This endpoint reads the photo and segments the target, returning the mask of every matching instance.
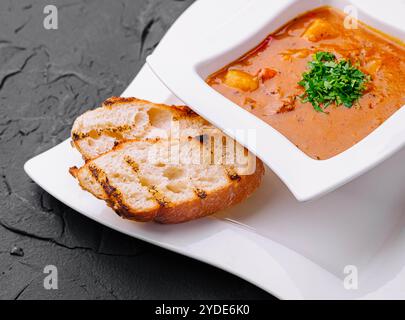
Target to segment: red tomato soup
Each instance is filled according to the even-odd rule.
[[[343,152],[363,139],[378,127],[405,104],[405,47],[400,41],[392,38],[359,22],[356,29],[345,28],[345,14],[331,7],[322,7],[298,17],[269,36],[257,47],[238,60],[210,76],[206,81],[210,86],[241,107],[263,120],[281,133],[311,158],[322,160],[331,158]],[[306,87],[299,83],[303,78],[303,74],[310,71],[309,62],[315,60],[315,54],[320,52],[330,53],[335,57],[334,66],[341,61],[345,61],[367,78],[359,95],[350,106],[333,101],[316,109],[313,103],[305,100]],[[318,73],[317,84],[328,88],[334,85],[340,90],[334,79],[345,82],[346,74],[344,68],[339,71],[345,73],[339,78],[329,69],[330,79],[319,81],[325,75]],[[327,98],[335,94],[330,92],[321,98]],[[340,92],[344,99],[347,92]]]

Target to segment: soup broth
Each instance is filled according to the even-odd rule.
[[[281,133],[311,158],[322,160],[331,158],[343,152],[363,139],[378,127],[405,104],[405,48],[403,44],[361,23],[354,29],[345,27],[345,14],[331,7],[322,7],[299,16],[266,38],[260,45],[244,56],[209,77],[206,81],[210,86],[241,107],[263,120]],[[338,62],[343,59],[349,61],[370,79],[361,95],[350,107],[333,103],[317,111],[310,102],[303,102],[304,87],[298,84],[308,69],[308,64],[317,52],[328,52],[334,54]]]

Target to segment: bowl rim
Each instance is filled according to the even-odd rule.
[[[321,2],[293,0],[275,1],[271,2],[272,11],[264,10],[270,6],[268,0],[246,0],[246,5],[231,17],[219,28],[210,29],[207,22],[206,34],[196,37],[192,34],[192,30],[183,30],[184,39],[179,32],[171,32],[176,38],[164,37],[156,51],[147,58],[147,63],[159,79],[181,100],[202,116],[247,148],[258,157],[275,172],[299,201],[308,201],[319,197],[334,190],[359,176],[385,160],[401,149],[405,144],[405,108],[401,108],[368,136],[341,154],[327,160],[314,160],[301,151],[284,136],[262,120],[232,102],[206,84],[205,79],[208,75],[235,60],[256,46],[271,32],[300,14],[318,7],[329,5],[342,10],[346,6],[355,4],[361,0],[326,0]],[[376,18],[364,10],[359,10],[360,20],[367,24],[395,37],[405,39],[405,21],[398,27]],[[172,28],[181,29],[183,23],[190,23],[193,13],[189,8]],[[200,6],[200,14],[209,13],[215,2],[202,1],[206,4]],[[394,6],[402,4],[398,1],[391,4]],[[219,104],[222,108],[211,108]],[[243,14],[243,24],[239,19]],[[402,12],[399,8],[393,12]]]

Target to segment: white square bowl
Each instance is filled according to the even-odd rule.
[[[376,0],[336,0],[314,1],[286,0],[279,1],[259,0],[220,0],[200,0],[185,13],[175,24],[156,50],[147,60],[148,65],[164,84],[180,99],[202,116],[252,151],[276,173],[299,201],[307,201],[321,196],[339,187],[364,173],[388,158],[403,147],[405,143],[405,108],[400,109],[377,129],[360,142],[346,151],[330,159],[321,161],[315,160],[306,155],[281,134],[263,121],[235,104],[210,87],[205,81],[207,76],[235,60],[256,46],[269,34],[300,14],[320,6],[329,5],[342,10],[347,6],[352,5],[358,9],[359,19],[369,25],[397,38],[405,39],[405,20],[401,18],[405,8],[404,0],[391,0],[388,5]],[[211,23],[220,19],[221,23]]]

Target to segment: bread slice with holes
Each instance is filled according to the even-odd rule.
[[[94,195],[98,198],[106,201],[121,217],[142,222],[151,221],[167,224],[180,223],[206,216],[225,209],[244,200],[252,194],[260,185],[264,171],[263,163],[249,153],[240,156],[241,161],[237,162],[225,163],[234,151],[222,150],[229,142],[225,144],[222,139],[212,139],[221,142],[213,146],[208,142],[201,140],[197,137],[184,140],[134,141],[123,142],[111,151],[95,159],[89,161],[81,168],[72,168],[70,172],[77,178],[81,187]]]
[[[102,107],[86,113],[76,120],[72,132],[75,147],[81,152],[86,162],[82,168],[70,168],[71,174],[77,179],[81,187],[106,203],[124,218],[143,222],[152,221],[163,223],[180,223],[206,216],[225,209],[246,199],[259,187],[264,173],[264,164],[239,144],[186,107],[173,107],[155,104],[134,98],[111,98],[104,103]]]
[[[124,141],[138,139],[146,140],[157,139],[164,139],[192,137],[200,135],[205,129],[218,130],[186,106],[170,106],[161,104],[157,104],[135,98],[128,98],[112,97],[104,102],[102,107],[89,111],[78,117],[74,123],[72,130],[72,140],[75,147],[82,155],[85,160],[93,159],[113,149],[114,146]]]

